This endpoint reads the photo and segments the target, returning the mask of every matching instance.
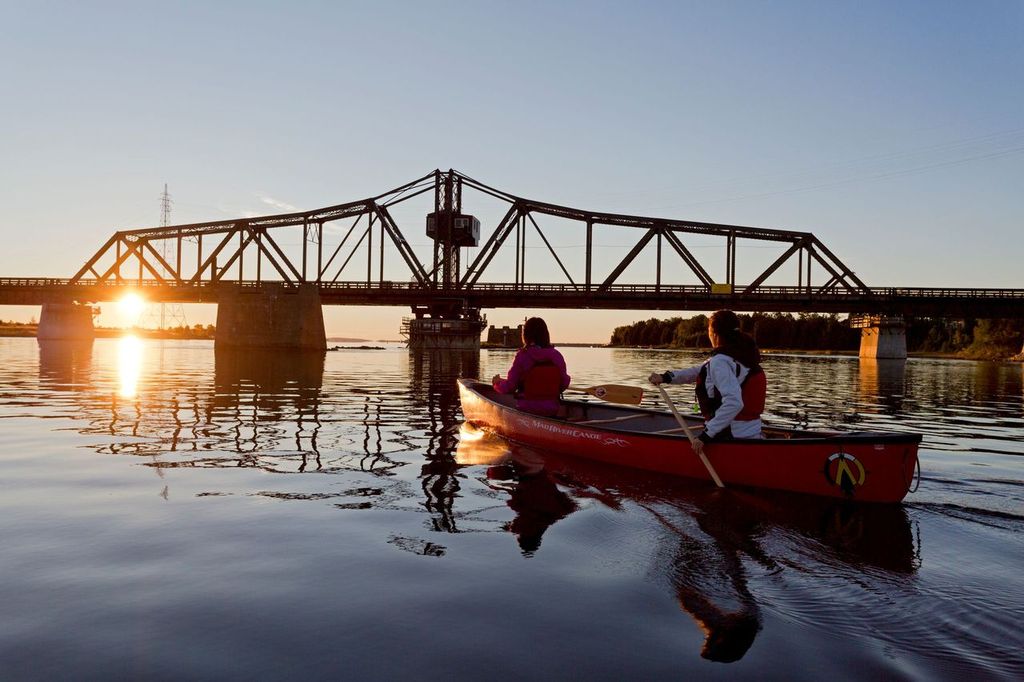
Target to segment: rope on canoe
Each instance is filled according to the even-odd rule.
[[[908,454],[908,450],[904,450],[904,461],[901,469],[905,482],[908,493],[913,493],[917,491],[919,487],[921,476],[921,472],[920,457],[915,457],[915,471],[913,472],[909,481],[905,479],[905,461]]]

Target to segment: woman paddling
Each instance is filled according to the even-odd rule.
[[[560,352],[551,345],[549,331],[543,319],[535,317],[527,319],[522,330],[523,347],[518,351],[505,379],[496,374],[492,379],[492,385],[499,393],[516,394],[518,408],[541,416],[556,416],[559,410],[559,395],[570,385],[570,377],[567,373],[565,361]]]
[[[760,352],[753,338],[740,330],[739,319],[731,310],[718,310],[709,319],[708,332],[713,348],[712,356],[699,366],[651,374],[649,380],[652,384],[671,383],[695,383],[697,400],[705,420],[705,427],[693,449],[699,453],[707,443],[734,438],[760,438],[762,426],[760,416],[764,408],[766,389],[765,375],[760,366]]]

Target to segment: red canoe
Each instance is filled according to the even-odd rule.
[[[726,487],[733,485],[766,488],[870,502],[898,503],[905,497],[914,479],[920,435],[873,432],[818,432],[765,427],[763,439],[737,440],[709,445],[704,452]],[[565,400],[565,417],[541,417],[517,410],[513,396],[499,394],[488,384],[460,378],[459,387],[464,419],[477,427],[534,448],[672,475],[712,480],[671,414],[649,409],[590,402]],[[695,429],[703,425],[699,417],[685,417]]]

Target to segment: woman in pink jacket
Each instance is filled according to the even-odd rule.
[[[559,396],[571,383],[562,354],[551,345],[549,331],[543,319],[534,317],[525,322],[522,332],[523,347],[518,351],[505,379],[496,374],[492,379],[493,388],[500,393],[515,394],[518,408],[541,416],[555,416],[559,412]]]

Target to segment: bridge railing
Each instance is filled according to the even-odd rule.
[[[872,295],[880,297],[960,298],[995,298],[1024,299],[1024,289],[963,288],[948,288],[919,287],[915,288],[872,288]]]
[[[966,298],[1024,300],[1024,289],[912,287],[872,288],[868,294],[858,291],[838,288],[825,292],[798,286],[762,286],[752,295],[757,298],[788,297],[838,299],[871,297],[896,299],[917,298],[923,299]],[[594,294],[599,291],[595,285],[588,291],[583,285],[567,283],[494,283],[478,282],[468,288],[447,290],[437,289],[414,282],[394,281],[373,282],[359,281],[336,281],[316,284],[322,292],[343,291],[437,291],[447,293],[483,293]],[[289,286],[289,283],[269,281],[200,282],[180,284],[171,284],[151,279],[127,279],[100,282],[83,278],[73,283],[69,278],[21,277],[17,278],[0,278],[0,287],[13,289],[114,287],[128,289],[212,289],[229,286],[257,289],[267,286]],[[613,284],[603,287],[602,294],[632,294],[687,295],[706,296],[711,293],[709,287],[702,285]],[[746,296],[741,293],[713,294],[725,301]]]
[[[70,279],[54,278],[0,278],[0,286],[17,287],[37,287],[64,286],[69,284]]]

